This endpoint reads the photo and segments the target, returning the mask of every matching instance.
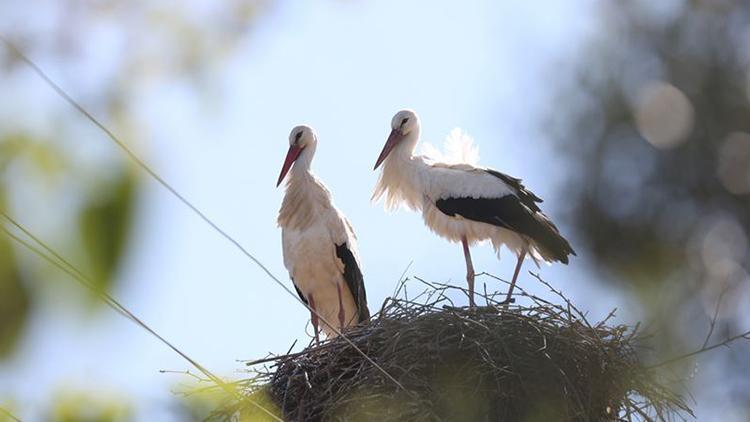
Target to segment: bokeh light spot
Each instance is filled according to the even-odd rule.
[[[728,263],[742,262],[747,252],[748,240],[743,228],[734,218],[728,217],[722,217],[714,220],[705,235],[702,246],[702,256],[705,267],[711,274],[722,273]]]
[[[737,194],[746,194],[750,193],[750,134],[742,132],[734,132],[727,136],[719,150],[717,168],[717,174],[722,184],[730,193]]]
[[[641,135],[654,146],[661,149],[673,148],[683,142],[691,132],[693,127],[694,111],[691,103],[684,93],[672,85],[664,82],[654,82],[647,85],[640,94],[635,116],[638,129]]]

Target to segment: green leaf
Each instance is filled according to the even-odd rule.
[[[126,247],[129,236],[136,192],[136,181],[134,175],[129,172],[123,172],[120,177],[100,191],[100,194],[90,199],[88,204],[83,209],[79,217],[79,225],[85,254],[88,259],[91,277],[100,289],[107,290],[111,285]]]
[[[10,244],[7,237],[3,235],[0,238],[0,359],[7,357],[15,348],[28,320],[31,301],[29,291],[22,278]]]
[[[102,393],[94,390],[87,391],[66,390],[58,396],[53,405],[50,414],[47,419],[56,422],[116,422],[132,420],[132,406],[122,397],[115,396],[111,394]]]

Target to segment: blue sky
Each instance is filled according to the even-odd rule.
[[[482,163],[521,178],[546,201],[545,209],[554,219],[566,196],[556,179],[561,173],[541,122],[551,106],[556,76],[571,71],[580,47],[595,28],[590,1],[539,3],[481,1],[477,2],[283,2],[262,18],[236,54],[212,70],[212,95],[197,95],[189,80],[177,78],[134,87],[130,95],[136,102],[137,140],[121,135],[169,182],[244,245],[279,278],[290,286],[281,258],[280,232],[274,223],[284,190],[274,185],[287,148],[287,135],[294,125],[307,122],[318,130],[319,144],[313,167],[330,188],[337,206],[350,218],[358,235],[370,307],[375,310],[392,291],[400,274],[413,261],[408,273],[430,280],[464,283],[464,262],[460,247],[432,235],[415,212],[401,211],[391,214],[369,200],[377,175],[371,168],[388,133],[391,116],[400,108],[413,107],[423,119],[423,140],[439,146],[452,128],[459,126],[473,136],[480,149]],[[115,296],[155,329],[205,366],[226,377],[239,377],[237,361],[285,351],[297,339],[304,344],[308,311],[161,187],[142,174],[143,183],[134,236]],[[0,365],[0,398],[11,397],[18,403],[20,416],[30,416],[62,387],[97,385],[104,391],[127,395],[139,403],[139,415],[170,417],[171,388],[184,377],[160,374],[159,369],[183,370],[190,367],[171,351],[116,314],[104,310],[94,320],[47,297],[15,359]],[[563,289],[596,319],[617,305],[636,320],[630,301],[589,281],[585,253],[568,266],[542,267],[542,276]],[[88,46],[88,59],[100,66],[74,81],[75,73],[62,73],[71,93],[86,92],[89,78],[100,85],[122,44],[104,35]],[[515,262],[506,250],[499,262],[488,245],[473,249],[475,268],[508,278]],[[119,153],[100,132],[81,123],[81,149],[99,157]],[[60,102],[36,80],[28,78],[14,90],[30,90],[49,103]],[[34,211],[25,218],[30,226],[43,225]],[[519,283],[531,284],[528,274]]]

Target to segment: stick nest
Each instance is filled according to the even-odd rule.
[[[407,299],[402,289],[402,298],[388,298],[370,324],[345,331],[347,338],[377,364],[379,369],[343,338],[334,338],[302,352],[252,362],[273,363],[260,372],[261,388],[256,381],[246,387],[248,396],[264,389],[283,419],[289,421],[546,421],[655,420],[682,419],[691,412],[682,399],[655,380],[655,374],[642,364],[636,351],[640,338],[635,329],[625,326],[607,326],[607,320],[592,325],[561,293],[549,288],[563,300],[561,306],[520,291],[525,305],[501,306],[494,295],[478,295],[486,305],[471,309],[454,306],[447,292],[456,287],[430,284],[418,279],[430,287],[415,299]],[[224,409],[223,415],[242,413],[253,405],[242,401]]]

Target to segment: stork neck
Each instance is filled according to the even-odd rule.
[[[420,131],[418,127],[409,133],[405,135],[401,142],[394,148],[390,155],[397,160],[408,161],[412,158],[417,144],[419,140]]]
[[[300,177],[307,176],[311,174],[311,165],[315,153],[316,147],[314,144],[306,147],[302,150],[299,156],[295,162],[290,172],[292,177]]]
[[[373,196],[374,200],[384,196],[386,209],[395,209],[401,204],[405,204],[409,209],[420,210],[422,206],[424,181],[420,169],[421,157],[412,155],[419,137],[418,132],[408,134],[391,152],[384,162],[382,171]]]

